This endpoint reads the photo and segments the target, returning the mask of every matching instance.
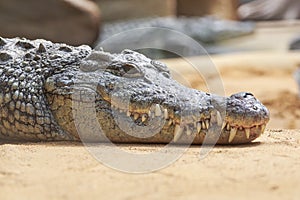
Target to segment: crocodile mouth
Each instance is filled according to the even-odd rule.
[[[217,130],[221,131],[220,138],[226,138],[226,141],[221,142],[220,144],[228,144],[232,143],[237,135],[245,140],[244,144],[251,141],[261,135],[265,131],[267,120],[263,121],[263,120],[251,125],[247,124],[242,124],[230,123],[231,120],[226,120],[227,116],[222,118],[220,111],[212,111],[210,115],[201,117],[189,116],[189,119],[193,118],[195,120],[184,120],[179,117],[172,114],[170,114],[175,112],[158,104],[153,104],[150,108],[146,109],[145,108],[136,110],[120,108],[116,105],[111,105],[111,108],[121,114],[125,115],[130,118],[136,124],[140,126],[147,126],[150,120],[155,118],[159,118],[159,120],[165,121],[164,127],[173,127],[173,141],[177,143],[182,136],[189,137],[195,137],[198,135],[203,134],[206,136],[210,128],[217,127]],[[214,135],[218,135],[217,133]]]

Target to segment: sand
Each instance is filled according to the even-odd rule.
[[[53,143],[28,143],[24,144],[12,143],[0,143],[0,200],[23,199],[136,199],[256,199],[298,199],[300,195],[300,112],[300,107],[296,85],[292,78],[291,74],[296,61],[288,56],[288,60],[292,63],[286,63],[285,67],[265,68],[249,66],[240,67],[231,62],[227,56],[213,58],[220,72],[226,94],[242,91],[249,91],[255,94],[270,109],[271,117],[267,132],[251,144],[238,146],[217,146],[202,160],[199,156],[200,146],[191,146],[180,158],[169,166],[155,172],[142,174],[131,174],[117,171],[106,166],[94,158],[81,143],[69,143],[65,142]],[[171,60],[172,68],[191,81],[192,87],[205,90],[205,82],[197,78],[188,68],[183,68],[179,60]],[[160,145],[119,145],[120,149],[130,152],[145,153],[153,152],[163,147]],[[98,148],[104,149],[108,147],[102,144]],[[256,55],[246,55],[247,59],[252,56],[257,58]],[[242,59],[238,62],[250,64]],[[292,56],[298,59],[298,54]],[[241,58],[241,54],[234,57]],[[212,74],[211,79],[215,79]]]
[[[279,130],[275,131],[268,131],[253,144],[238,146],[217,146],[203,159],[199,159],[199,146],[193,146],[188,149],[181,158],[168,167],[152,173],[140,174],[130,174],[116,171],[101,164],[79,143],[50,143],[28,144],[0,144],[0,200],[18,199],[133,199],[216,199],[294,199],[298,199],[300,194],[300,173],[299,169],[300,161],[299,157],[300,153],[300,131]],[[161,146],[155,145],[120,145],[121,149],[129,151],[147,152]],[[98,148],[105,148],[104,145]]]

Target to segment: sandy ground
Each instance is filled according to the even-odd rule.
[[[269,130],[253,144],[238,146],[217,146],[203,159],[199,159],[199,146],[194,146],[188,149],[181,158],[166,168],[152,173],[142,174],[130,174],[116,171],[101,164],[80,144],[66,143],[14,144],[0,144],[0,200],[18,199],[133,199],[216,199],[298,199],[300,194],[300,173],[299,169],[300,163],[300,131],[277,130],[273,132]],[[148,152],[160,146],[134,145],[120,145],[121,149],[129,151]],[[103,146],[98,148],[106,148]]]

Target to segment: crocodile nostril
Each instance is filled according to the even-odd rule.
[[[247,92],[243,94],[245,95],[242,97],[247,98],[249,96],[253,97],[254,95],[251,93]]]

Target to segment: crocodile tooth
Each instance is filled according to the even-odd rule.
[[[162,112],[159,104],[156,104],[155,109],[155,116],[161,116],[162,114]]]
[[[169,118],[168,114],[168,110],[166,109],[164,109],[164,118],[167,119]]]
[[[250,137],[250,128],[245,128],[245,133],[248,140]]]
[[[128,110],[126,114],[129,118],[131,115],[130,110],[129,112]]]
[[[199,122],[197,122],[197,130],[199,134],[201,130],[201,123]]]
[[[226,127],[227,123],[225,122],[223,122],[222,127],[222,129],[220,130],[222,130]]]
[[[134,120],[137,120],[139,118],[139,114],[137,113],[135,113],[134,116]]]
[[[263,134],[265,130],[266,126],[265,124],[261,126],[261,134]]]
[[[168,126],[171,126],[173,124],[173,120],[171,119],[169,119],[168,124]]]
[[[230,126],[228,122],[226,128],[228,131],[229,131],[231,127]]]
[[[189,137],[192,133],[188,126],[186,128],[186,133]]]
[[[143,114],[142,117],[142,122],[145,122],[147,118],[146,114]]]
[[[177,142],[181,136],[183,132],[184,128],[179,126],[180,125],[176,125],[175,127],[174,136],[174,142]]]
[[[206,126],[204,121],[201,121],[202,125],[202,129],[206,129]]]
[[[223,121],[221,115],[219,111],[217,111],[217,117],[216,115],[217,119],[217,125],[220,126],[222,125]],[[222,127],[222,129],[223,129],[223,128]]]
[[[210,120],[209,122],[208,118],[206,121],[205,119],[206,128],[209,129]]]
[[[237,131],[237,128],[236,127],[232,127],[230,131],[229,139],[228,142],[231,143],[236,135]]]
[[[214,112],[212,112],[210,117],[210,121],[211,123],[215,123],[217,121],[216,117],[216,113]]]
[[[150,119],[152,116],[152,114],[150,110],[149,109],[148,116]]]

